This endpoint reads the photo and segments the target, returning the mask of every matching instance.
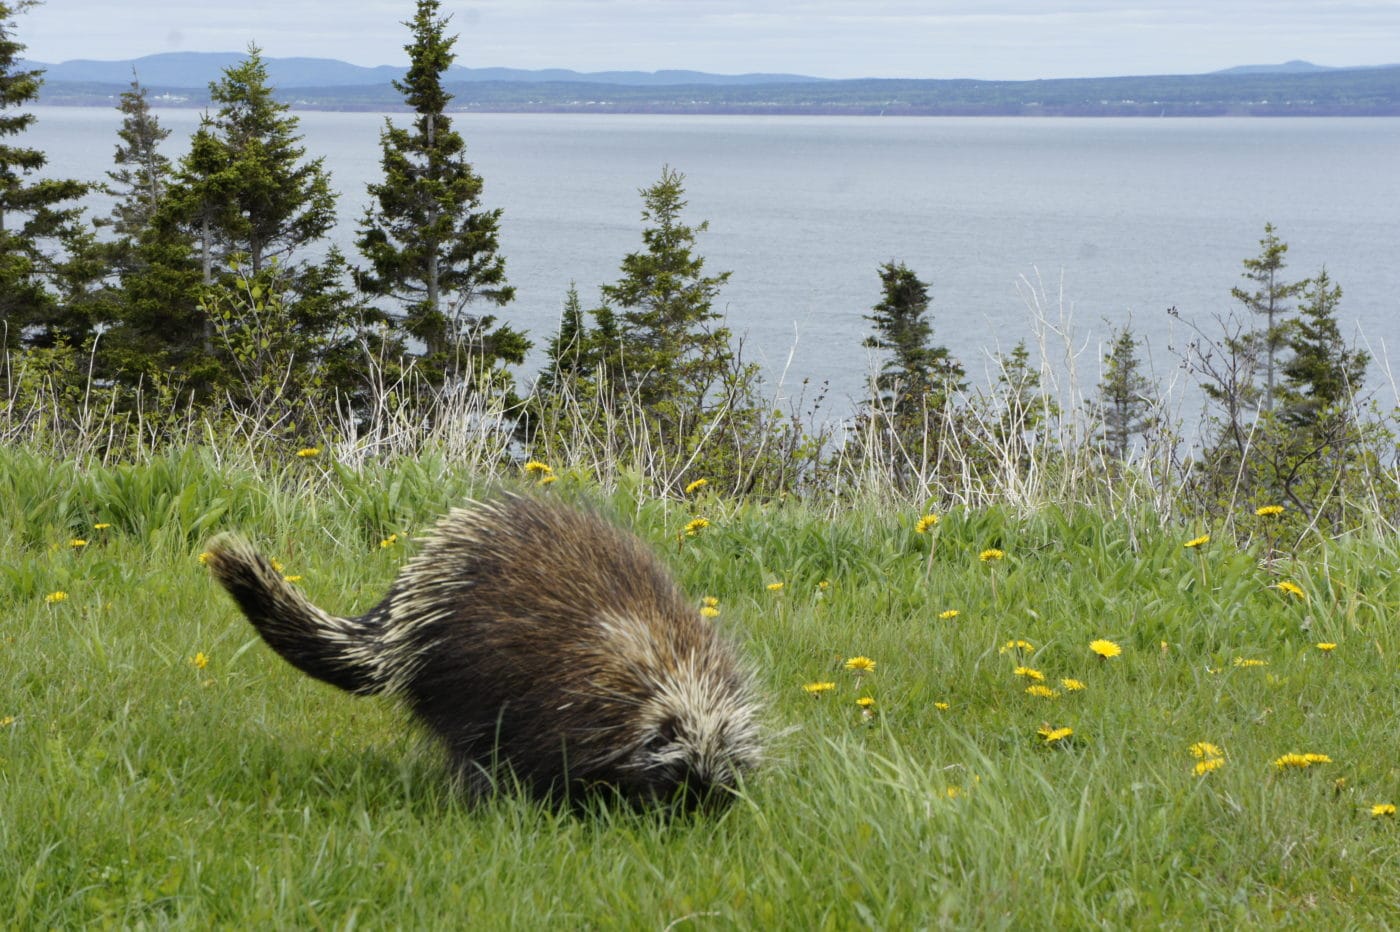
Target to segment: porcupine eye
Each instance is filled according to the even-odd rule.
[[[657,754],[676,742],[678,734],[678,724],[675,718],[667,718],[658,725],[655,733],[646,743],[646,750]]]

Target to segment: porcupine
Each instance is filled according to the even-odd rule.
[[[243,539],[226,533],[209,543],[207,564],[269,646],[301,671],[354,694],[397,694],[440,741],[471,792],[479,795],[495,785],[504,764],[517,782],[545,797],[578,800],[601,789],[638,804],[677,802],[687,806],[723,800],[760,758],[758,708],[751,675],[715,629],[684,596],[660,560],[643,542],[591,512],[516,494],[504,494],[446,514],[402,569],[382,602],[360,617],[341,618],[317,608]]]

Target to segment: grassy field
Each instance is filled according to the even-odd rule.
[[[1400,823],[1382,807],[1400,800],[1400,543],[1379,533],[1272,550],[1283,517],[1238,516],[1237,538],[1140,514],[1107,519],[1091,510],[951,510],[920,531],[921,509],[878,504],[730,503],[701,488],[685,502],[642,501],[625,483],[605,494],[568,475],[538,492],[593,501],[657,545],[695,599],[718,598],[720,625],[752,660],[768,698],[772,754],[743,797],[721,816],[675,820],[610,810],[568,815],[510,795],[473,806],[447,789],[441,757],[391,701],[356,699],[302,676],[266,649],[198,562],[205,539],[234,526],[256,538],[321,605],[348,614],[374,604],[435,515],[474,492],[470,477],[426,460],[355,473],[310,456],[269,475],[192,449],[137,466],[86,470],[9,450],[0,460],[0,915],[19,928],[73,927],[802,929],[1231,927],[1382,928],[1395,925],[1400,896]],[[681,531],[696,516],[712,522],[692,538]],[[863,674],[846,668],[858,656],[875,663]]]

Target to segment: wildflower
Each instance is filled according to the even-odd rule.
[[[296,456],[300,458],[312,458],[320,455],[322,449],[318,447],[307,447],[297,451]]]
[[[1053,744],[1073,735],[1073,729],[1069,727],[1054,728],[1044,725],[1037,732],[1044,740],[1046,744]]]
[[[949,620],[958,617],[960,613],[958,609],[951,609],[941,612],[938,616],[938,618],[944,620]]]
[[[202,670],[207,667],[209,660],[208,656],[202,652],[198,652],[190,660],[191,664],[197,669]]]
[[[272,557],[269,561],[276,572],[281,573],[285,566],[278,560]]]
[[[387,549],[393,547],[398,543],[399,537],[396,533],[391,533],[388,537],[380,541],[379,545],[380,549]]]
[[[1370,812],[1373,817],[1391,817],[1395,816],[1397,812],[1397,808],[1395,804],[1382,803],[1371,806]]]
[[[199,565],[206,565],[211,556],[209,552],[205,551],[200,553],[197,558]]]
[[[1233,661],[1233,665],[1241,668],[1267,666],[1269,661],[1258,659],[1236,657]]]
[[[45,602],[48,604],[54,604],[66,601],[69,597],[67,592],[59,590],[50,593],[45,596]]]
[[[287,575],[283,577],[285,582],[292,583],[296,583],[302,581],[303,577],[302,575]]]
[[[948,799],[957,799],[962,793],[961,788],[955,785],[951,785],[945,788],[945,794]]]
[[[696,536],[702,530],[710,526],[710,522],[704,518],[697,517],[686,524],[684,530],[685,536]]]
[[[556,482],[558,477],[554,475],[544,475],[538,480],[537,485],[543,486]]]
[[[919,534],[923,534],[927,532],[937,525],[940,519],[936,514],[927,514],[919,519],[915,526],[915,532]]]
[[[846,660],[844,664],[845,669],[860,674],[873,671],[877,663],[870,658],[865,656],[855,656]]]
[[[999,650],[999,654],[1004,654],[1013,650],[1030,652],[1034,650],[1033,646],[1030,642],[1021,639],[1017,639],[1006,642]]]
[[[1210,539],[1210,535],[1202,535],[1189,541],[1185,542],[1183,546],[1188,549],[1195,549],[1209,543]]]
[[[720,613],[718,608],[711,606],[703,606],[700,610],[700,616],[707,618],[711,618],[718,617]]]
[[[808,694],[818,696],[823,693],[835,689],[835,683],[831,682],[814,682],[803,685],[803,688]]]
[[[1340,794],[1347,788],[1347,779],[1344,777],[1335,778],[1333,785],[1334,789],[1334,793]]]
[[[997,561],[1003,559],[1005,555],[1002,550],[994,548],[989,548],[979,553],[979,561],[986,562]]]
[[[1225,762],[1225,758],[1216,757],[1199,760],[1194,766],[1194,771],[1197,776],[1203,776],[1224,766]]]
[[[946,702],[939,702],[937,701],[933,703],[934,708],[940,711],[946,711],[950,709],[950,704]]]
[[[1256,516],[1263,517],[1268,517],[1280,515],[1285,511],[1282,505],[1267,505],[1257,508],[1255,511]]]
[[[685,487],[684,492],[686,495],[690,495],[704,488],[708,483],[707,478],[697,478]]]
[[[1018,676],[1022,676],[1035,681],[1039,682],[1044,680],[1044,674],[1040,671],[1036,669],[1023,666],[1019,666],[1014,669],[1013,673]]]
[[[1081,691],[1087,688],[1083,682],[1073,678],[1063,678],[1060,683],[1066,691]]]
[[[856,704],[863,709],[869,710],[875,706],[876,701],[873,697],[865,696],[857,699]]]
[[[104,523],[97,523],[93,525],[94,530],[105,530],[110,528],[112,524],[103,522]]]
[[[830,586],[830,582],[824,578],[823,580],[819,581],[817,585],[817,589],[824,592],[828,590]]]
[[[1291,767],[1299,769],[1303,769],[1317,763],[1332,763],[1331,758],[1327,755],[1312,753],[1287,753],[1274,760],[1274,765],[1281,770]]]
[[[6,716],[0,719],[0,727],[8,727],[14,724],[17,719],[13,716]]]
[[[522,468],[525,473],[531,475],[541,474],[548,475],[553,473],[552,467],[545,463],[537,460],[532,460],[525,463]]]
[[[1307,598],[1303,590],[1296,584],[1290,581],[1284,580],[1277,583],[1275,588],[1303,600]]]
[[[1216,758],[1218,757],[1223,758],[1224,754],[1220,747],[1210,742],[1196,742],[1190,746],[1189,750],[1193,757],[1200,759]]]
[[[781,591],[784,587],[784,583],[780,581],[771,583],[766,586],[767,590],[774,592]]]
[[[1122,653],[1121,647],[1114,642],[1102,639],[1092,641],[1089,645],[1089,648],[1092,652],[1105,659],[1112,658],[1118,656]]]
[[[1057,691],[1049,687],[1039,684],[1034,684],[1026,688],[1025,692],[1030,695],[1042,698],[1055,698],[1059,695]]]
[[[68,545],[75,550],[79,550],[87,546],[89,542],[85,539],[79,538],[71,538]]]
[[[719,604],[719,601],[717,597],[707,596],[702,598],[702,605],[706,607],[717,608]]]

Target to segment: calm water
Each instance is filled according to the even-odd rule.
[[[504,208],[501,244],[518,300],[502,315],[528,330],[541,347],[554,330],[565,291],[575,281],[586,303],[597,299],[597,286],[615,280],[621,257],[640,247],[640,189],[655,181],[665,163],[686,173],[690,221],[710,220],[699,246],[710,271],[733,271],[719,302],[749,357],[794,390],[802,379],[831,380],[830,414],[842,415],[870,369],[864,315],[879,298],[878,264],[903,259],[931,286],[935,336],[980,376],[989,352],[1033,336],[1023,280],[1041,281],[1051,302],[1071,308],[1081,371],[1097,379],[1099,346],[1110,325],[1130,318],[1149,342],[1153,367],[1164,382],[1176,377],[1172,347],[1187,335],[1164,314],[1170,305],[1200,323],[1230,309],[1243,258],[1255,256],[1266,220],[1289,242],[1289,278],[1304,277],[1324,266],[1343,289],[1344,332],[1400,360],[1400,119],[1285,119],[1139,120],[471,115],[458,118],[472,162],[485,178],[487,206]],[[377,179],[381,114],[298,113],[309,154],[324,156],[341,196],[339,240],[353,258],[353,225],[365,206],[365,183]],[[114,109],[38,108],[39,120],[24,142],[47,150],[54,174],[97,180],[109,168],[119,116]],[[199,116],[192,110],[160,110],[171,156],[182,152]],[[538,369],[538,352],[524,373]]]

